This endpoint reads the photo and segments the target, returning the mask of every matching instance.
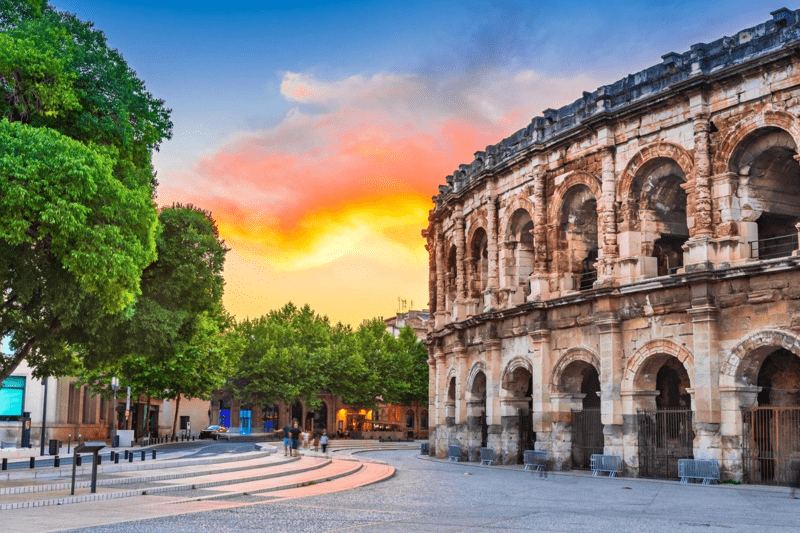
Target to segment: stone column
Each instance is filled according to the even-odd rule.
[[[550,330],[540,329],[529,334],[529,351],[532,355],[532,403],[533,429],[537,435],[537,449],[549,451],[551,446],[552,414],[550,387],[549,381],[552,368],[550,350]]]
[[[519,448],[520,435],[519,418],[519,409],[523,409],[527,410],[530,398],[524,397],[517,397],[505,396],[500,399],[501,421],[502,430],[501,433],[501,454],[497,458],[499,464],[516,464]]]
[[[487,209],[487,234],[488,276],[487,285],[484,295],[484,312],[487,312],[495,308],[495,294],[499,286],[498,279],[498,259],[497,196],[494,190],[494,184],[489,181],[487,194],[485,198]]]
[[[457,341],[453,348],[453,357],[457,373],[457,386],[456,397],[455,420],[456,426],[466,424],[467,413],[466,400],[467,402],[466,384],[468,379],[469,367],[469,362],[467,356],[467,351],[463,344]]]
[[[722,459],[720,464],[721,478],[743,481],[744,459],[743,448],[745,444],[742,433],[743,427],[743,411],[757,405],[757,397],[762,387],[752,386],[740,386],[738,387],[720,387],[721,422],[720,429],[722,449],[720,454]]]
[[[455,213],[455,233],[457,278],[456,279],[457,291],[453,316],[454,320],[460,321],[466,318],[466,302],[468,297],[466,287],[465,262],[466,245],[465,240],[465,223],[462,206],[457,206]]]
[[[692,284],[692,308],[687,311],[692,317],[693,334],[694,380],[692,385],[695,390],[694,399],[694,422],[695,428],[694,457],[698,459],[712,459],[721,460],[719,373],[719,355],[720,349],[717,332],[717,309],[714,305],[711,286],[706,283]]]
[[[436,252],[435,256],[436,274],[436,301],[435,324],[436,329],[442,328],[446,322],[445,295],[445,252],[443,231],[441,221],[436,226]]]
[[[616,307],[617,301],[609,297],[604,297],[597,300],[595,318],[599,336],[599,344],[601,395],[601,419],[604,426],[605,454],[623,455],[623,427],[624,421],[621,394],[621,386],[624,368],[624,353],[621,327]]]
[[[488,439],[487,446],[494,448],[496,454],[500,456],[502,448],[502,427],[500,401],[502,374],[502,360],[501,339],[493,338],[485,341],[486,353],[486,413],[488,428]]]
[[[582,404],[585,394],[575,393],[559,393],[550,394],[552,414],[551,456],[557,465],[563,465],[565,467],[571,466],[572,444],[572,411],[582,409]],[[557,466],[556,469],[561,469]]]
[[[531,284],[531,293],[528,301],[537,301],[547,299],[549,295],[549,287],[547,233],[547,210],[546,187],[546,174],[540,171],[535,174],[533,179],[534,183],[533,192],[535,208],[533,223],[534,259],[534,273],[530,276]]]
[[[690,104],[694,109],[694,178],[693,183],[687,183],[685,187],[687,194],[687,223],[689,230],[690,238],[684,246],[684,270],[689,271],[713,269],[710,242],[713,235],[712,222],[711,167],[709,134],[710,128],[709,116],[705,111],[704,95],[699,95],[690,99]]]
[[[617,243],[616,208],[616,179],[614,155],[615,151],[613,146],[607,146],[602,151],[602,195],[600,204],[599,223],[599,234],[600,238],[597,270],[598,275],[597,286],[613,285],[614,265],[618,256]]]
[[[448,429],[446,423],[446,411],[445,402],[447,398],[447,391],[445,359],[445,355],[442,348],[438,347],[433,350],[435,374],[435,390],[433,393],[435,400],[434,406],[435,422],[436,427],[432,444],[435,450],[435,456],[441,458],[446,457],[447,453],[447,436]]]

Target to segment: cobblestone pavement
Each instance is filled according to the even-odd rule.
[[[800,531],[800,500],[791,500],[786,488],[683,485],[673,482],[626,479],[593,478],[581,475],[552,475],[542,480],[535,474],[515,469],[440,462],[419,457],[418,452],[394,451],[367,454],[397,467],[397,474],[388,481],[349,491],[274,503],[242,498],[240,507],[131,522],[78,530],[85,533],[242,531],[301,532],[480,532],[511,531],[586,532],[590,531],[641,532],[795,532]]]

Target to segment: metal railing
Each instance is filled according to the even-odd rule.
[[[592,476],[597,476],[601,472],[607,472],[610,477],[617,477],[617,474],[622,471],[622,457],[617,455],[592,454],[590,459],[591,461]]]
[[[780,236],[761,239],[750,242],[750,254],[751,258],[763,260],[780,258],[785,257],[790,257],[794,251],[798,249],[798,235],[796,232],[791,234]]]
[[[590,270],[576,275],[576,284],[580,291],[592,289],[595,281],[597,281],[597,270]]]
[[[715,481],[719,481],[720,477],[719,462],[714,460],[680,459],[678,462],[678,474],[682,483],[687,483],[691,480],[697,479],[702,480],[702,484],[708,485]]]

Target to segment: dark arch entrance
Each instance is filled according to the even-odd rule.
[[[691,409],[691,396],[688,391],[691,387],[689,376],[682,362],[674,356],[663,354],[653,356],[650,362],[646,363],[646,380],[655,384],[656,391],[655,402],[655,410],[637,410],[639,449],[639,477],[678,478],[678,460],[693,458],[694,433],[693,428],[693,413]]]
[[[479,448],[488,446],[488,427],[486,413],[486,390],[487,386],[486,377],[483,371],[478,371],[474,376],[470,390],[470,399],[468,403],[468,408],[467,427],[470,438],[469,460],[478,460],[479,456]]]
[[[573,398],[580,398],[580,409],[573,403],[571,427],[572,444],[571,449],[571,466],[575,469],[589,469],[591,465],[590,459],[592,454],[602,454],[604,449],[603,425],[601,420],[600,399],[598,395],[600,388],[599,374],[595,366],[585,361],[579,360],[571,363],[565,368],[560,381],[560,388],[562,392],[574,394]]]
[[[306,416],[305,429],[313,432],[314,433],[321,433],[321,431],[327,429],[328,412],[326,403],[323,401],[318,409],[314,411],[309,411]]]
[[[788,484],[794,482],[798,474],[796,457],[800,456],[800,357],[785,349],[779,347],[767,355],[761,364],[757,376],[757,386],[761,388],[757,396],[757,406],[743,412],[744,427],[745,467],[745,477],[748,482],[767,484]]]

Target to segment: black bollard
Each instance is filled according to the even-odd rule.
[[[156,459],[156,457],[157,453],[155,449],[153,449],[152,452],[152,459]]]
[[[4,471],[8,469],[8,459],[6,458],[2,458],[2,470]]]
[[[120,454],[118,453],[114,455],[114,463],[117,464],[119,463],[119,460]]]
[[[128,454],[128,462],[132,463],[133,462],[133,458],[134,454],[133,453],[129,453],[131,454]]]
[[[56,468],[60,467],[60,458],[57,454],[54,458],[54,467]]]
[[[141,461],[145,461],[145,453],[146,453],[145,451],[141,451]]]
[[[34,469],[35,467],[35,457],[31,457],[30,460],[30,469]]]
[[[125,450],[124,453],[124,459],[126,459],[127,460],[129,455],[129,451],[127,450]]]
[[[102,465],[102,456],[99,454],[97,454],[97,466]]]
[[[82,459],[81,455],[76,455],[75,458],[76,462],[76,466],[82,466]]]

